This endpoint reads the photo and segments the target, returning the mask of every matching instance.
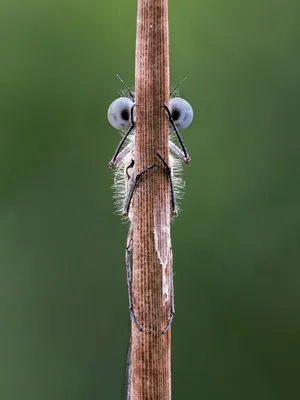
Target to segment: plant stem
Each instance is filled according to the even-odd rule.
[[[168,150],[169,131],[167,115],[162,105],[169,102],[169,49],[168,26],[168,0],[138,0],[135,78],[136,116],[135,149],[135,175],[155,163],[159,166],[144,174],[134,195],[133,215],[133,301],[135,314],[144,331],[139,332],[135,324],[132,324],[132,355],[131,400],[171,400],[170,345],[170,329],[164,336],[162,332],[167,323],[170,312],[171,301],[170,256],[170,188],[166,170],[156,153],[158,152],[169,163]]]

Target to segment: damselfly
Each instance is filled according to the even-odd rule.
[[[132,297],[132,261],[133,239],[133,210],[132,199],[136,188],[141,177],[157,165],[153,165],[136,174],[134,152],[135,154],[135,142],[134,138],[135,130],[135,95],[123,81],[119,76],[118,76],[128,92],[128,97],[122,96],[111,103],[108,110],[108,120],[113,127],[121,131],[123,136],[109,164],[110,168],[116,168],[114,183],[115,196],[117,201],[118,211],[124,216],[129,218],[130,224],[126,246],[126,269],[129,303],[129,307],[131,319],[139,330],[143,330],[134,313]],[[181,175],[181,166],[180,159],[188,164],[191,160],[178,129],[187,128],[191,123],[193,119],[193,110],[190,104],[185,100],[179,97],[173,97],[175,91],[182,81],[174,87],[170,93],[170,97],[169,108],[166,104],[162,104],[168,116],[170,129],[169,148],[169,166],[158,152],[157,157],[161,160],[165,167],[168,174],[170,184],[171,212],[174,217],[178,212],[177,199],[181,197],[184,184]],[[162,331],[162,334],[166,333],[169,328],[175,314],[174,303],[172,251],[170,255],[171,263],[170,269],[171,275],[171,306],[169,319],[166,326]],[[130,380],[131,362],[131,338],[130,340],[127,363],[128,379],[128,383]],[[130,400],[130,385],[128,384],[126,395],[126,399]],[[174,140],[177,140],[180,148],[175,144]]]

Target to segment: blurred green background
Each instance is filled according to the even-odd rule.
[[[113,400],[122,398],[129,327],[125,276],[124,251],[127,228],[114,213],[111,188],[112,174],[107,165],[120,139],[105,119],[108,106],[122,86],[114,74],[120,73],[129,84],[134,83],[134,72],[136,1],[54,0],[2,0],[0,4],[0,130],[0,191],[0,398],[4,400]],[[181,95],[191,101],[195,114],[194,124],[183,135],[193,161],[183,172],[187,185],[181,214],[172,227],[175,268],[176,316],[172,329],[173,352],[173,399],[237,400],[300,399],[300,265],[299,261],[300,217],[299,113],[300,69],[300,5],[298,0],[207,1],[170,1],[171,85],[186,75],[189,79],[181,86]]]

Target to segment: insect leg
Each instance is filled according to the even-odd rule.
[[[169,149],[171,150],[180,158],[185,162],[185,159],[186,161],[185,155],[182,150],[179,149],[178,146],[169,139]]]
[[[144,170],[137,174],[133,183],[130,188],[125,204],[123,212],[123,215],[126,216],[128,215],[130,207],[130,205],[134,192],[136,189],[138,185],[140,179],[143,174],[155,167],[157,167],[157,165],[155,164],[151,166],[144,169]]]
[[[117,164],[116,160],[118,155],[119,154],[122,147],[129,135],[134,128],[135,124],[134,123],[133,112],[135,105],[135,103],[131,108],[131,125],[125,135],[124,135],[117,148],[112,159],[109,164],[109,167],[112,168]]]
[[[175,314],[175,309],[174,292],[174,288],[173,269],[173,261],[172,246],[170,249],[170,268],[171,286],[171,298],[170,300],[171,304],[169,318],[166,327],[163,329],[162,334],[165,334],[168,330],[169,329]]]
[[[171,203],[171,211],[173,216],[175,216],[177,215],[177,211],[176,204],[174,188],[172,174],[171,168],[168,165],[163,157],[157,152],[157,154],[160,159],[163,163],[166,168],[170,184]]]
[[[115,159],[114,164],[113,162],[112,166],[116,166],[121,162],[122,162],[127,155],[134,147],[134,142],[130,142],[117,156]]]
[[[169,121],[170,124],[174,131],[177,136],[181,146],[184,154],[184,158],[183,159],[186,164],[190,163],[191,159],[188,154],[182,138],[174,122],[168,106],[164,103],[163,107],[166,111],[168,115]]]

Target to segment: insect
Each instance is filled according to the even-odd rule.
[[[109,123],[116,129],[122,131],[123,136],[109,164],[110,169],[119,166],[119,170],[116,174],[115,185],[118,201],[120,197],[123,202],[123,209],[119,211],[131,220],[131,215],[128,215],[130,211],[130,203],[135,189],[141,176],[153,167],[148,168],[137,175],[134,183],[134,142],[135,120],[135,98],[134,94],[128,87],[121,78],[117,75],[128,91],[129,97],[121,97],[112,102],[107,113]],[[169,156],[170,168],[167,167],[168,174],[170,173],[169,177],[172,178],[173,169],[180,168],[176,162],[178,158],[174,158],[171,153],[183,160],[187,165],[191,160],[178,129],[187,128],[191,123],[193,119],[193,110],[190,104],[185,100],[179,97],[172,97],[176,89],[184,80],[184,79],[172,89],[170,93],[170,104],[169,109],[165,103],[161,106],[166,110],[169,119],[169,123],[172,135],[170,135],[169,144],[170,151]],[[172,214],[177,215],[175,199],[175,194],[171,184]],[[174,138],[178,139],[181,149],[174,143]],[[165,165],[167,166],[163,159],[158,155]]]
[[[135,190],[140,181],[141,177],[152,169],[158,166],[157,164],[152,165],[137,174],[135,170],[135,160],[134,156],[135,148],[135,142],[134,138],[135,128],[135,95],[118,75],[128,93],[128,97],[120,97],[110,104],[107,115],[109,123],[116,129],[120,130],[123,136],[109,164],[109,168],[116,168],[114,183],[115,194],[118,210],[123,216],[128,217],[130,224],[126,245],[126,253],[125,255],[130,317],[140,332],[143,330],[134,313],[132,297],[132,269],[131,265],[133,248],[133,208],[132,201]],[[170,134],[169,143],[169,166],[159,153],[156,153],[158,157],[166,168],[170,184],[171,212],[174,217],[178,214],[177,199],[181,196],[184,183],[181,177],[181,166],[180,159],[188,164],[191,160],[178,129],[185,129],[192,123],[193,117],[193,110],[190,104],[185,100],[179,97],[172,97],[176,89],[183,81],[182,81],[174,87],[170,93],[170,98],[169,107],[165,104],[162,105],[166,112],[169,120]],[[171,264],[170,268],[172,280],[171,285],[171,306],[169,318],[166,327],[161,331],[164,335],[168,330],[175,314],[174,303],[172,254],[171,251]],[[127,365],[128,373],[128,378],[130,381],[131,357],[131,340],[130,340]],[[126,399],[130,400],[130,385],[128,384],[127,394]],[[174,141],[177,139],[179,146]]]

